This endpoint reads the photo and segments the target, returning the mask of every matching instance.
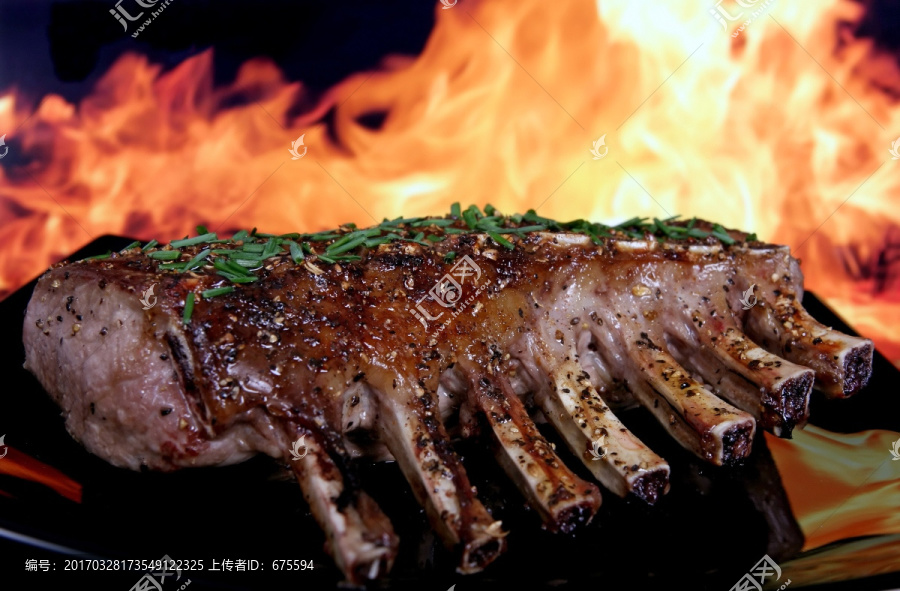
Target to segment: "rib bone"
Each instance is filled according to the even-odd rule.
[[[590,522],[602,502],[597,486],[584,481],[569,470],[558,457],[530,418],[521,401],[513,391],[507,379],[486,375],[481,376],[470,370],[470,401],[487,421],[497,445],[496,456],[500,464],[527,498],[530,504],[541,516],[546,527],[552,531],[570,532],[578,525]]]
[[[815,371],[815,387],[831,398],[844,398],[852,396],[866,385],[871,374],[874,347],[871,340],[850,336],[825,326],[813,319],[800,304],[783,293],[774,300],[774,308],[757,306],[750,310],[747,321],[747,330],[768,350],[777,352],[795,363],[806,366]]]
[[[722,400],[690,376],[671,354],[657,346],[644,332],[639,339],[631,338],[625,345],[632,362],[626,377],[629,388],[640,402],[654,414],[657,419],[682,446],[717,465],[728,465],[738,462],[750,453],[755,426],[753,417]],[[635,336],[626,327],[625,334]]]
[[[718,326],[713,336],[701,330],[694,331],[692,342],[670,343],[673,354],[714,388],[717,393],[753,415],[764,429],[780,437],[790,438],[793,428],[804,425],[808,417],[808,405],[814,379],[814,372],[807,368],[799,366],[768,352],[749,339],[744,333],[732,326],[725,328]]]
[[[369,579],[376,579],[389,571],[397,554],[399,540],[394,532],[390,522],[373,499],[364,492],[347,490],[340,470],[311,430],[307,431],[297,428],[294,436],[303,437],[307,452],[299,461],[286,454],[285,459],[291,466],[314,516],[326,535],[326,547],[339,567],[353,584],[360,584]]]
[[[591,384],[589,376],[575,360],[577,356],[573,347],[567,355],[555,355],[547,351],[548,343],[531,340],[528,347],[542,375],[532,376],[535,386],[535,400],[545,416],[563,437],[569,448],[604,486],[619,496],[624,496],[630,492],[651,504],[668,491],[669,466],[665,461],[646,446],[621,423]]]
[[[458,571],[465,574],[478,572],[500,555],[506,549],[500,522],[493,519],[476,496],[461,461],[452,448],[447,434],[437,415],[438,409],[434,392],[428,392],[419,384],[412,384],[404,377],[384,372],[374,372],[369,384],[374,387],[379,413],[378,423],[382,439],[398,463],[420,504],[425,508],[431,524],[449,548],[460,547],[461,555]]]
[[[815,371],[816,378],[814,387],[832,398],[844,398],[854,395],[866,385],[871,374],[874,348],[871,340],[850,336],[823,325],[810,316],[801,304],[803,296],[803,276],[797,260],[790,256],[790,248],[783,246],[768,246],[764,248],[735,248],[738,265],[747,273],[747,277],[738,277],[737,287],[745,291],[750,280],[758,284],[761,300],[758,305],[753,305],[745,315],[745,331],[762,347],[795,363],[809,367]]]

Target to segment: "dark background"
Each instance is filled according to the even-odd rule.
[[[304,82],[314,93],[321,92],[355,72],[374,69],[385,56],[393,54],[419,55],[433,27],[436,3],[420,0],[369,1],[341,0],[250,2],[235,0],[173,0],[156,21],[133,39],[131,34],[144,18],[129,24],[127,34],[109,12],[115,5],[115,0],[54,2],[27,0],[0,0],[0,94],[15,88],[34,101],[47,93],[57,93],[71,102],[84,97],[118,57],[127,52],[139,52],[170,69],[191,56],[214,47],[216,84],[231,82],[239,66],[250,58],[267,56],[276,62],[288,80]],[[121,5],[129,10],[135,3],[127,1]]]
[[[130,24],[128,34],[108,12],[115,6],[114,0],[65,1],[27,0],[0,0],[0,94],[15,88],[35,102],[48,93],[58,94],[72,102],[84,97],[118,57],[125,52],[139,52],[170,69],[190,56],[215,48],[215,81],[221,85],[232,80],[240,64],[251,58],[265,56],[276,62],[288,80],[303,82],[315,95],[355,72],[374,69],[385,56],[393,54],[419,55],[433,28],[437,3],[423,0],[339,0],[287,0],[255,2],[236,0],[173,0],[158,19],[135,39],[129,35],[140,20]],[[868,0],[866,16],[854,33],[873,38],[880,47],[900,55],[900,0]],[[703,5],[698,5],[698,18],[708,18]],[[130,8],[135,3],[126,1],[123,5]]]

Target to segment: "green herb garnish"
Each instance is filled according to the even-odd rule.
[[[183,314],[183,323],[188,324],[191,318],[193,310],[195,296],[193,292],[189,292],[187,296]]]
[[[177,259],[181,256],[181,252],[177,250],[162,250],[158,251],[151,252],[148,256],[154,259],[161,260],[169,261]]]
[[[81,260],[93,260],[106,259],[111,257],[111,251],[107,251],[107,253],[103,254],[95,255],[87,257]]]
[[[201,295],[203,299],[209,299],[215,297],[233,292],[235,288],[232,286],[227,286],[223,287],[215,288],[203,291]]]
[[[191,246],[207,242],[211,240],[216,240],[218,236],[214,233],[204,233],[204,234],[191,238],[173,241],[169,244],[174,248],[182,248],[187,246]]]

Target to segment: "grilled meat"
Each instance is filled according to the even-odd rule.
[[[534,215],[504,217],[471,209],[438,219],[395,220],[365,231],[346,227],[329,234],[268,236],[242,232],[227,241],[205,236],[160,247],[130,248],[109,257],[55,265],[39,280],[25,319],[26,365],[62,407],[70,433],[95,454],[120,467],[164,470],[236,463],[260,452],[289,463],[327,539],[327,548],[351,582],[375,578],[390,570],[399,543],[386,516],[355,482],[352,458],[395,459],[446,546],[459,550],[459,572],[477,572],[504,551],[507,533],[483,506],[451,444],[451,433],[490,441],[499,463],[552,531],[568,531],[591,520],[601,503],[599,488],[565,466],[533,421],[546,419],[600,484],[618,495],[633,494],[653,504],[668,488],[669,464],[634,436],[614,413],[632,404],[645,406],[681,445],[717,466],[738,463],[749,454],[757,425],[784,438],[807,421],[810,390],[817,386],[830,396],[850,396],[864,386],[871,370],[872,343],[819,326],[802,308],[802,273],[787,249],[701,221],[643,224],[640,219],[615,228],[579,221],[563,225]]]

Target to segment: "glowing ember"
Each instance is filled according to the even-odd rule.
[[[271,232],[313,231],[351,221],[363,226],[387,216],[444,213],[452,201],[490,202],[506,213],[536,207],[547,216],[614,222],[633,216],[696,215],[756,233],[765,240],[790,244],[804,261],[805,282],[892,359],[900,359],[900,279],[890,256],[878,258],[892,229],[900,226],[900,210],[895,199],[900,181],[888,151],[900,130],[900,109],[883,89],[900,81],[893,63],[834,23],[858,20],[862,6],[852,3],[767,2],[766,12],[733,38],[701,5],[674,2],[647,8],[624,0],[555,4],[529,0],[460,3],[449,11],[436,4],[437,25],[418,59],[391,59],[377,73],[359,73],[333,88],[313,111],[289,121],[287,114],[304,92],[301,83],[286,83],[272,64],[249,61],[229,88],[212,89],[211,54],[201,54],[167,73],[138,56],[124,55],[79,106],[47,95],[32,113],[15,93],[0,98],[0,128],[11,151],[0,164],[0,216],[5,230],[0,263],[0,295],[10,294],[54,261],[104,233],[163,239],[184,236],[199,222],[220,231],[257,226]],[[854,249],[881,270],[878,280],[840,262]],[[386,113],[383,125],[374,130],[359,121],[361,115]],[[295,160],[287,150],[301,137],[308,152]],[[334,108],[333,130],[319,120]],[[591,155],[601,137],[603,158]]]

